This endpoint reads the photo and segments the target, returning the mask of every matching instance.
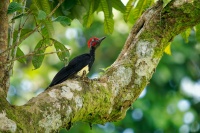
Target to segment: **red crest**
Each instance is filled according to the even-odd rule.
[[[91,46],[95,46],[96,45],[98,40],[100,39],[96,37],[93,37],[89,39],[87,44],[88,44],[89,49]]]

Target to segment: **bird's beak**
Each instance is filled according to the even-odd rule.
[[[99,39],[98,42],[99,44],[107,37],[103,37]]]
[[[99,47],[101,43],[106,37],[103,37],[97,40],[97,45],[96,43],[95,48]]]
[[[99,39],[97,44],[96,46],[97,48],[106,37],[103,37]]]

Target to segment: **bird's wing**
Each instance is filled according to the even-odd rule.
[[[88,54],[84,54],[79,56],[78,56],[71,60],[68,65],[64,67],[56,74],[51,83],[49,86],[50,87],[60,83],[66,80],[70,77],[75,74],[90,63],[91,61],[91,56]]]

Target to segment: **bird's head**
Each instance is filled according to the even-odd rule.
[[[95,37],[93,37],[89,39],[88,42],[88,47],[91,48],[93,47],[96,48],[101,44],[102,40],[104,40],[106,37],[99,38]]]

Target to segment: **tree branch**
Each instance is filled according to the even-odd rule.
[[[142,15],[133,27],[129,35],[122,51],[117,59],[107,71],[97,80],[92,80],[70,79],[49,89],[31,100],[24,106],[20,107],[15,107],[15,111],[10,108],[12,107],[8,107],[9,111],[5,111],[6,110],[0,106],[0,116],[4,110],[4,115],[9,114],[5,119],[11,119],[17,124],[17,131],[22,131],[26,132],[27,129],[34,132],[37,130],[37,132],[50,132],[58,130],[61,127],[65,127],[70,128],[71,124],[78,121],[83,121],[93,123],[98,123],[102,124],[106,122],[119,120],[125,117],[126,112],[133,102],[137,99],[139,95],[148,83],[163,54],[163,52],[167,44],[178,34],[182,32],[186,29],[192,27],[200,22],[200,0],[186,1],[172,0],[164,9],[161,1],[159,2],[145,12]],[[0,99],[0,104],[6,104],[1,101]],[[28,123],[31,123],[31,127]],[[10,114],[16,114],[14,115],[9,115]],[[0,123],[1,125],[5,123]]]
[[[69,49],[66,51],[57,51],[45,53],[37,54],[33,52],[26,54],[26,55],[15,58],[4,63],[8,63],[13,62],[17,60],[31,56],[38,56],[45,55],[52,54],[60,52],[67,52]]]
[[[51,12],[48,16],[47,18],[53,17],[52,16],[55,12],[60,6],[64,1],[65,0],[59,0],[59,3],[57,5]]]

